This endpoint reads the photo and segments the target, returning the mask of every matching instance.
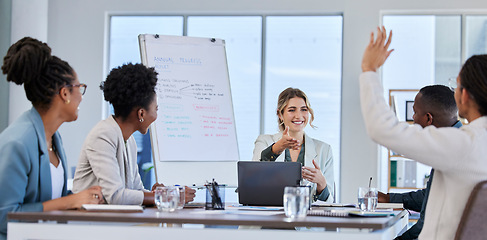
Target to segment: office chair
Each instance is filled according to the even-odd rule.
[[[482,181],[476,185],[472,191],[468,200],[456,233],[455,240],[467,240],[485,239],[487,236],[487,228],[484,226],[487,221],[487,181]]]

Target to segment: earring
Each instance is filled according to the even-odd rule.
[[[144,123],[144,119],[142,118],[138,120],[142,123],[143,121]]]
[[[69,98],[68,100],[65,101],[65,104],[69,104],[70,102]]]

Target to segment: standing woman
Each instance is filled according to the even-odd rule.
[[[311,114],[310,124],[313,128],[312,122],[314,119],[314,115],[307,97],[305,93],[296,88],[286,88],[279,96],[277,110],[278,121],[280,132],[273,135],[260,135],[255,142],[253,154],[253,160],[258,161],[286,161],[299,162],[303,165],[302,172],[303,179],[312,183],[312,193],[314,201],[319,200],[333,202],[333,187],[334,183],[333,162],[332,150],[330,145],[321,141],[312,138],[306,135],[304,131]]]
[[[132,135],[136,130],[145,135],[151,123],[157,119],[157,99],[155,89],[157,81],[157,74],[153,68],[148,68],[141,64],[127,64],[112,70],[101,87],[106,101],[110,102],[114,109],[114,115],[98,123],[88,135],[83,146],[74,178],[73,192],[78,192],[85,188],[99,184],[103,189],[103,195],[109,204],[117,204],[150,205],[154,204],[154,193],[144,189],[139,173],[137,163],[137,148],[135,140]],[[193,201],[195,190],[186,187],[186,202]],[[156,183],[152,188],[161,185]]]
[[[87,85],[79,83],[77,75],[68,63],[51,54],[51,50],[48,45],[30,37],[25,37],[10,47],[1,68],[3,73],[7,75],[7,81],[22,85],[23,83],[27,98],[32,102],[33,108],[24,113],[0,134],[0,239],[5,239],[7,232],[7,212],[28,211],[46,211],[78,208],[83,204],[96,204],[102,201],[100,187],[93,187],[78,194],[67,195],[66,183],[67,179],[66,168],[66,158],[58,128],[65,122],[75,121],[78,116],[78,108]]]

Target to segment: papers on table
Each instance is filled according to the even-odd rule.
[[[283,207],[267,206],[246,206],[238,204],[234,204],[234,205],[227,206],[227,209],[238,210],[248,210],[253,211],[251,210],[264,211],[282,211],[284,210]]]
[[[136,205],[122,205],[102,204],[83,204],[81,208],[84,210],[88,211],[109,212],[143,212],[144,208],[142,206]]]
[[[231,209],[227,206],[225,210],[198,210],[192,211],[192,214],[226,214],[245,215],[257,215],[268,216],[275,215],[284,214],[283,211],[265,211],[245,210],[239,210],[235,208],[231,208]]]
[[[402,209],[404,208],[402,203],[378,203],[377,205],[377,209]]]
[[[349,216],[363,217],[381,217],[394,216],[394,213],[391,211],[377,211],[373,212],[361,211],[350,211],[349,214]]]
[[[356,206],[356,204],[350,203],[332,203],[320,202],[316,202],[312,204],[312,207],[346,207],[355,208]]]

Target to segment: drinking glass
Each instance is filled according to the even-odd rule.
[[[359,186],[358,193],[358,205],[361,211],[375,211],[377,206],[378,198],[378,192],[376,188],[360,187]]]
[[[176,210],[178,206],[180,198],[179,194],[179,190],[177,187],[173,186],[165,186],[163,187],[157,187],[154,194],[155,204],[157,207],[159,211],[166,212],[172,212]]]
[[[306,217],[308,208],[309,208],[310,188],[308,187],[289,187],[289,186],[284,189],[283,201],[284,203],[284,210],[286,217],[293,219],[302,218]]]
[[[180,198],[179,199],[178,205],[177,208],[179,210],[184,208],[185,202],[185,186],[175,185],[178,189]]]

